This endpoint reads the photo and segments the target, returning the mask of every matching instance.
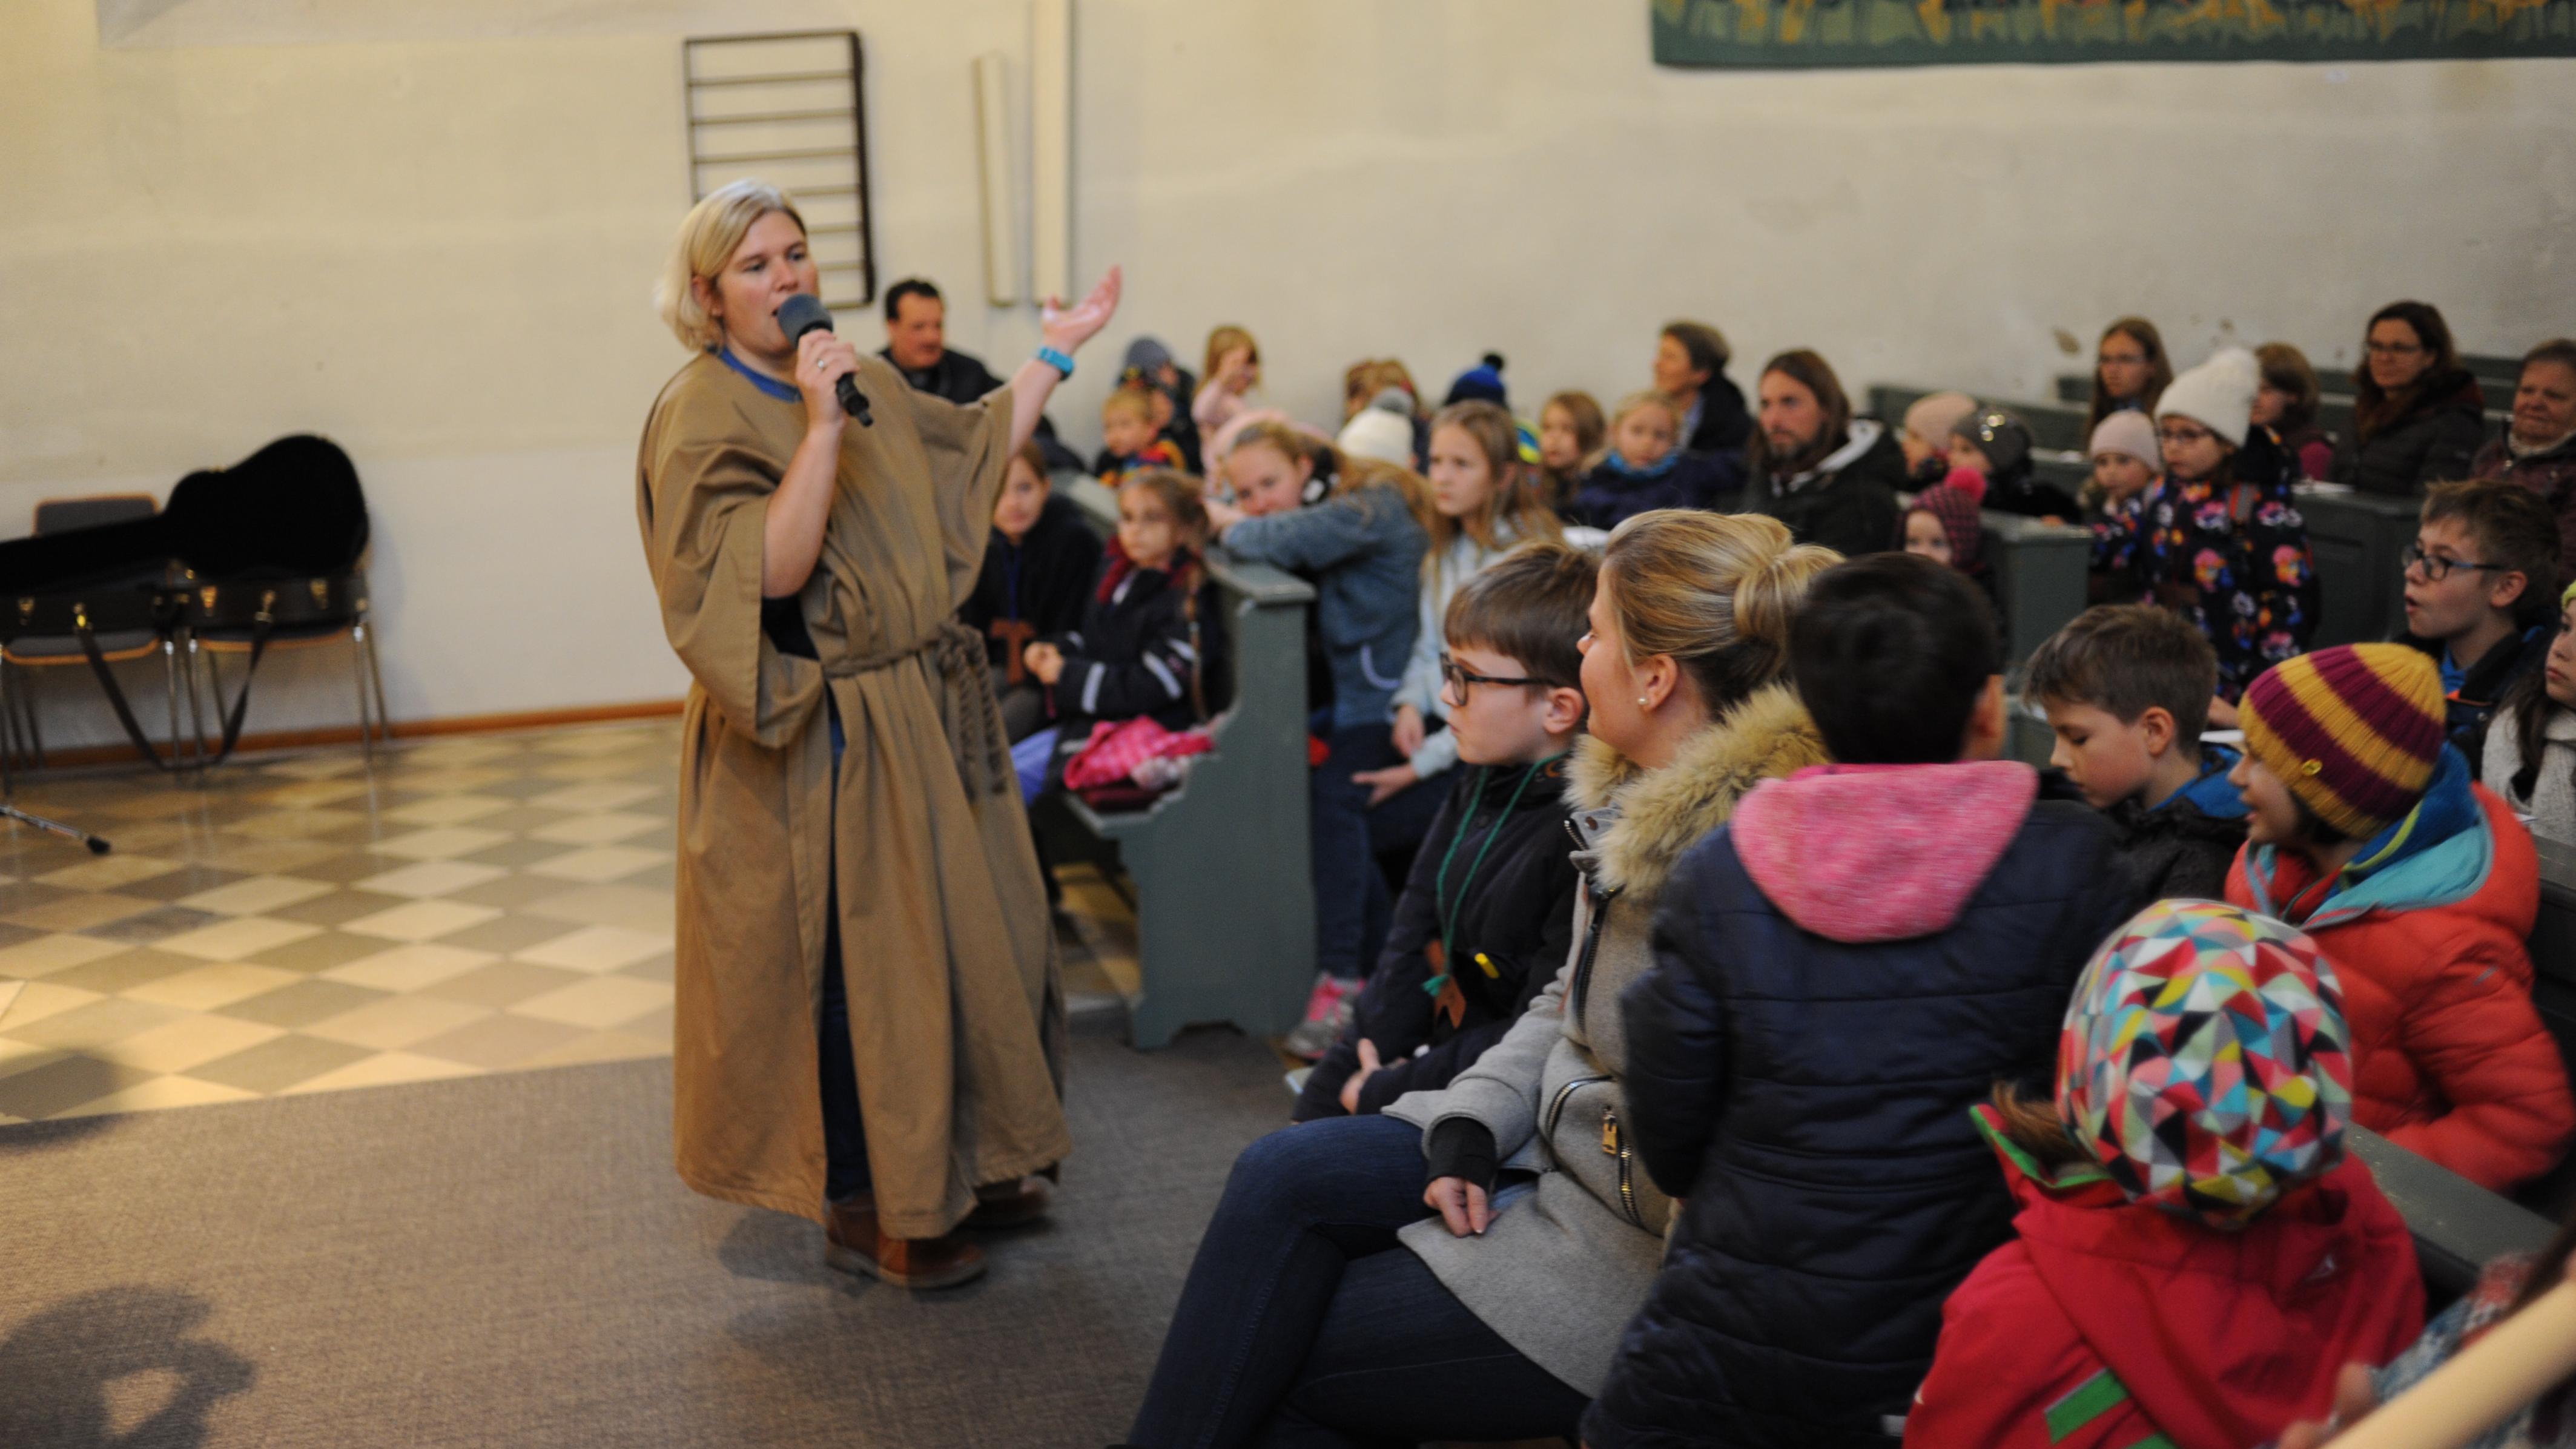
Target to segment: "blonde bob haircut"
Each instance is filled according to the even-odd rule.
[[[696,352],[711,349],[723,340],[722,326],[707,310],[692,282],[703,277],[711,288],[753,224],[772,212],[785,213],[803,233],[806,225],[792,200],[780,188],[745,178],[711,192],[690,210],[681,224],[655,292],[659,314],[684,346]]]

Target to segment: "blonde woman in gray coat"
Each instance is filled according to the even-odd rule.
[[[1272,1436],[1407,1442],[1572,1437],[1658,1267],[1671,1204],[1654,1190],[1620,1136],[1625,1053],[1617,994],[1653,963],[1650,935],[1658,894],[1679,857],[1722,822],[1753,783],[1825,761],[1822,745],[1784,682],[1789,619],[1809,580],[1839,556],[1794,543],[1777,520],[1668,509],[1630,518],[1608,540],[1583,649],[1591,728],[1572,772],[1579,892],[1571,957],[1508,1035],[1445,1090],[1403,1096],[1381,1116],[1324,1119],[1273,1133],[1244,1152],[1202,1242],[1130,1441],[1148,1449],[1264,1443]]]

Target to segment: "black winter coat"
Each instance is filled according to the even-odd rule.
[[[1743,511],[1772,515],[1789,528],[1797,542],[1818,544],[1851,557],[1890,550],[1898,544],[1901,515],[1894,494],[1908,479],[1903,454],[1892,433],[1873,420],[1861,420],[1879,431],[1855,458],[1830,473],[1790,490],[1786,480],[1756,476],[1744,488]]]
[[[2126,911],[2101,818],[2079,805],[2039,800],[1949,930],[1909,940],[1844,945],[1801,929],[1762,893],[1739,858],[1731,824],[1691,851],[1661,898],[1655,968],[1624,992],[1630,1140],[1657,1186],[1687,1201],[1650,1296],[1624,1335],[1616,1366],[1583,1426],[1593,1446],[1869,1446],[1880,1449],[1930,1367],[1945,1297],[2010,1232],[2014,1205],[1969,1114],[2004,1079],[2046,1091],[2075,977]]]
[[[2535,625],[2498,643],[2466,671],[2462,684],[2446,700],[2446,730],[2449,741],[2467,759],[2474,780],[2483,760],[2486,735],[2500,702],[2523,675],[2543,667],[2556,632],[2550,625]],[[2402,633],[2399,640],[2433,658],[2438,668],[2446,651],[2440,642]]]
[[[2333,464],[2334,481],[2345,483],[2364,493],[2404,497],[2419,496],[2430,483],[2471,478],[2474,459],[2487,437],[2482,390],[2472,374],[2456,370],[2424,379],[2408,409],[2374,430],[2369,437],[2339,448]]]
[[[1343,1114],[1339,1093],[1358,1065],[1357,1040],[1371,1040],[1386,1065],[1361,1086],[1359,1111],[1373,1114],[1406,1092],[1439,1089],[1486,1051],[1514,1024],[1569,957],[1578,874],[1571,860],[1563,760],[1545,766],[1519,791],[1526,767],[1463,767],[1417,856],[1394,914],[1381,959],[1355,1003],[1352,1023],[1308,1077],[1292,1116],[1298,1121]],[[1445,994],[1424,988],[1446,970],[1459,991],[1453,1005]],[[1449,919],[1456,960],[1442,947],[1442,920]]]
[[[1014,684],[1024,678],[1022,655],[1027,643],[1078,629],[1102,555],[1101,539],[1084,521],[1080,508],[1066,497],[1050,494],[1037,520],[1015,546],[998,530],[992,530],[975,588],[959,611],[960,621],[986,637],[990,662]]]
[[[1184,730],[1223,706],[1211,691],[1224,674],[1222,617],[1215,586],[1202,565],[1183,553],[1178,574],[1129,567],[1113,547],[1105,556],[1078,629],[1055,639],[1064,656],[1064,668],[1048,693],[1051,710],[1061,721],[1122,720],[1148,715],[1167,728]],[[1067,727],[1064,743],[1079,743],[1081,724]]]
[[[1740,388],[1721,373],[1714,373],[1700,391],[1700,415],[1697,425],[1681,445],[1689,452],[1731,458],[1739,463],[1753,424]]]

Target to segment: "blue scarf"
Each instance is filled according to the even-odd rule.
[[[1683,452],[1677,445],[1655,464],[1641,468],[1632,464],[1614,448],[1606,455],[1605,464],[1611,472],[1624,478],[1641,479],[1653,479],[1663,477],[1676,467]]]

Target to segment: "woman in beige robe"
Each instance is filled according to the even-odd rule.
[[[780,192],[740,182],[703,200],[683,225],[661,296],[665,318],[694,353],[657,398],[639,449],[638,517],[668,639],[694,677],[682,722],[676,948],[675,1137],[678,1172],[697,1192],[821,1220],[832,1264],[917,1288],[962,1282],[982,1271],[982,1254],[953,1231],[977,1211],[1025,1218],[1044,1206],[1028,1175],[1050,1172],[1070,1146],[1061,1108],[1063,1005],[1050,915],[977,638],[952,619],[975,580],[1007,458],[1029,435],[1071,352],[1109,320],[1119,291],[1116,271],[1076,309],[1046,309],[1043,333],[1058,365],[1033,359],[1007,386],[966,407],[913,391],[888,365],[819,330],[790,341],[773,316],[786,296],[819,291],[800,216]],[[838,1153],[864,1122],[860,1162],[832,1161],[832,1176],[872,1188],[827,1203],[827,1119],[839,1110]],[[817,1040],[829,969],[846,989],[848,1056]],[[853,425],[833,392],[851,374],[874,408],[873,426]],[[838,1062],[840,1100],[817,1083]]]

